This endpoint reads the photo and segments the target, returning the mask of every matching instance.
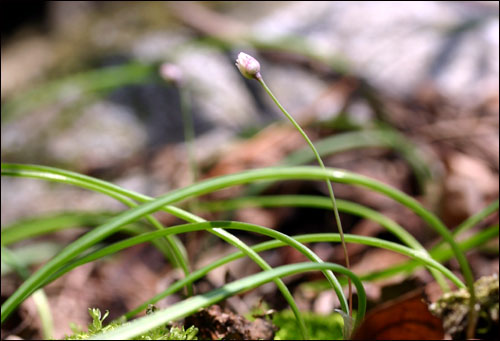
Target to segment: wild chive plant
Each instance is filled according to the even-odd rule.
[[[280,103],[266,84],[263,79],[260,72],[260,63],[250,55],[240,52],[236,62],[236,66],[244,77],[257,80],[275,103],[282,112],[304,138],[314,154],[317,161],[321,168],[325,170],[324,164],[319,154],[314,145],[305,132],[295,120]],[[341,239],[341,243],[343,250],[345,259],[346,267],[350,268],[348,253],[341,222],[331,181],[327,178],[324,179],[327,186],[333,209],[336,223]],[[348,287],[349,307],[348,315],[352,317],[352,285],[349,279]]]
[[[170,307],[118,326],[111,331],[94,335],[93,339],[118,339],[133,338],[178,319],[233,295],[244,292],[270,281],[274,281],[292,308],[303,336],[307,339],[302,316],[281,277],[297,273],[322,270],[338,296],[344,313],[350,311],[340,283],[330,271],[334,271],[345,275],[356,286],[358,298],[355,320],[356,327],[363,318],[366,307],[366,297],[360,278],[343,266],[324,262],[303,244],[324,241],[358,243],[386,249],[405,255],[412,259],[408,264],[381,272],[362,276],[364,280],[391,275],[423,265],[435,270],[459,288],[467,287],[459,278],[439,262],[454,256],[459,262],[468,287],[473,276],[462,252],[493,238],[498,235],[498,225],[457,244],[454,237],[437,217],[412,198],[401,192],[377,181],[346,171],[321,167],[285,167],[258,169],[205,180],[170,192],[157,198],[151,198],[104,181],[64,170],[40,166],[2,163],[2,175],[42,179],[77,186],[105,194],[128,205],[129,209],[96,224],[95,228],[66,247],[26,280],[2,305],[1,318],[2,324],[20,303],[39,289],[71,270],[85,263],[96,260],[143,242],[157,242],[180,233],[205,230],[236,246],[240,251],[222,258],[207,266],[192,272],[186,271],[186,277],[176,282],[165,290],[124,315],[128,320],[161,299],[191,285],[214,269],[246,255],[257,263],[264,271],[232,282],[205,294],[192,296]],[[395,200],[416,213],[452,247],[448,249],[443,245],[429,253],[420,246],[406,231],[386,217],[365,207],[338,201],[338,209],[377,221],[397,236],[407,246],[374,238],[332,233],[291,237],[266,227],[231,221],[218,221],[208,222],[190,212],[178,208],[172,205],[188,198],[195,198],[227,187],[259,181],[281,181],[290,179],[333,181],[369,188]],[[294,247],[309,258],[312,262],[286,265],[272,269],[257,253],[262,251],[287,245]],[[2,246],[41,234],[36,223],[2,229]],[[151,232],[135,227],[128,230],[136,236],[105,246],[96,247],[101,240],[136,223],[143,218],[158,231]],[[250,247],[229,233],[231,229],[250,231],[271,237],[271,241]],[[330,199],[327,204],[320,198],[281,197],[280,205],[307,205],[332,209],[335,201]],[[188,222],[187,223],[166,228],[149,215],[160,209]],[[484,217],[487,212],[498,210],[498,201],[484,212],[467,222],[462,230]],[[240,63],[252,78],[260,71],[246,59]],[[155,244],[165,252],[176,247],[181,250],[182,246],[173,238],[168,250],[161,244]],[[255,198],[258,204],[265,204],[265,198]],[[182,252],[178,252],[182,262]],[[47,234],[51,229],[44,229]]]
[[[321,168],[325,171],[325,167],[321,158],[314,145],[307,135],[300,126],[281,104],[274,95],[264,81],[260,71],[260,63],[250,55],[240,52],[236,61],[236,65],[242,75],[247,78],[257,80],[278,107],[300,133],[306,141],[314,154],[317,161]],[[477,319],[477,313],[475,305],[475,300],[474,281],[471,269],[464,254],[459,249],[453,238],[444,225],[440,229],[444,234],[443,236],[456,251],[458,261],[464,273],[470,295],[470,311],[468,319],[469,321],[467,336],[472,338]],[[325,179],[331,200],[336,222],[341,239],[341,243],[344,251],[344,255],[347,268],[350,268],[348,254],[341,223],[331,182],[326,176]],[[352,286],[349,279],[348,285],[349,287],[349,316],[352,311]]]

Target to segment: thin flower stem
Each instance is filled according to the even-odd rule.
[[[184,137],[187,149],[189,164],[190,170],[191,168],[192,183],[195,183],[198,179],[198,166],[196,161],[195,152],[195,139],[194,124],[191,110],[190,101],[190,97],[187,89],[182,88],[184,87],[178,86],[181,102],[181,110],[183,121]]]
[[[266,84],[259,72],[255,78],[262,86],[278,107],[300,133],[309,145],[315,156],[320,167],[324,170],[326,169],[320,156],[314,145],[302,128],[280,103]],[[331,182],[327,177],[325,180],[332,203],[335,219],[338,229],[345,258],[346,268],[350,270],[350,264],[346,244],[344,239],[344,235],[339,214],[333,189]],[[352,316],[352,284],[350,279],[348,279],[349,314]]]
[[[190,184],[196,183],[199,176],[198,167],[195,154],[195,139],[194,126],[190,102],[190,95],[188,92],[187,86],[183,83],[177,85],[180,97],[180,107],[182,116],[183,124],[184,142],[187,153],[191,179]],[[187,204],[187,210],[196,215],[195,207],[198,205],[198,198],[194,196]],[[192,245],[198,237],[194,234],[188,234],[186,237],[186,242],[188,245]],[[193,255],[189,255],[191,261],[194,261]]]

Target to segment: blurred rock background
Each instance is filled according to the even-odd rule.
[[[138,71],[140,81],[126,81],[107,87],[108,79],[99,79],[99,75],[80,85],[73,76],[106,67],[141,62],[151,66],[166,61],[179,65],[185,73],[192,101],[197,137],[197,157],[204,160],[214,155],[247,130],[256,131],[272,121],[284,119],[257,85],[241,78],[232,62],[240,49],[252,53],[261,61],[265,79],[286,108],[301,121],[332,119],[348,106],[350,118],[364,124],[376,116],[366,99],[352,94],[357,90],[342,77],[353,76],[377,90],[377,94],[395,101],[443,101],[452,115],[446,121],[414,127],[427,135],[445,134],[447,139],[481,134],[481,151],[474,150],[475,157],[487,152],[489,166],[498,171],[498,78],[499,72],[498,5],[494,2],[429,2],[425,3],[373,2],[158,2],[145,4],[140,2],[50,2],[27,6],[8,0],[3,11],[2,54],[2,157],[4,161],[48,164],[91,173],[113,169],[113,165],[131,161],[136,167],[115,167],[113,176],[134,185],[137,190],[156,195],[178,185],[144,174],[144,163],[132,161],[140,155],[153,158],[160,153],[184,153],[178,90],[164,84],[152,68]],[[70,80],[54,90],[46,89],[63,77]],[[1,222],[13,221],[12,210],[5,209]],[[407,121],[419,121],[418,116]]]

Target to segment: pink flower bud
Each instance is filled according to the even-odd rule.
[[[260,63],[253,57],[247,54],[240,52],[236,61],[236,65],[243,76],[250,79],[257,79],[261,78],[260,71]]]
[[[163,63],[160,67],[160,74],[164,80],[177,86],[181,86],[183,82],[183,73],[182,71],[177,65],[169,63]]]

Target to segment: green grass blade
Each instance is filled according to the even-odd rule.
[[[5,123],[20,115],[25,114],[36,108],[57,100],[69,92],[74,93],[81,94],[93,92],[107,91],[122,86],[132,84],[143,83],[154,74],[156,70],[154,66],[136,62],[132,62],[121,66],[113,66],[100,69],[83,72],[63,79],[45,83],[35,88],[25,92],[15,97],[2,105],[2,123]]]
[[[361,276],[362,279],[371,281],[389,277],[402,272],[411,273],[420,265],[411,261],[396,265],[387,269],[386,269]],[[475,235],[464,241],[459,243],[460,248],[465,251],[478,247],[498,236],[499,232],[498,225],[496,225]],[[440,262],[444,262],[450,259],[454,256],[453,250],[443,246],[438,249],[431,250],[429,255]]]
[[[497,199],[489,205],[479,212],[470,217],[463,222],[452,232],[454,236],[456,236],[468,230],[473,227],[491,214],[499,209],[499,200]]]
[[[416,147],[403,135],[392,129],[384,128],[386,129],[356,131],[339,134],[316,141],[315,145],[319,154],[325,156],[354,149],[378,147],[389,147],[394,149],[400,153],[406,160],[411,167],[422,189],[426,181],[430,179],[431,173],[426,163],[418,153]],[[316,158],[309,148],[302,148],[286,157],[281,164],[291,166],[307,164]]]
[[[316,141],[315,144],[318,154],[322,157],[345,151],[362,148],[384,147],[392,148],[401,154],[411,167],[421,190],[424,190],[426,182],[431,178],[431,172],[427,164],[420,155],[415,145],[403,135],[391,128],[385,127],[386,128],[375,130],[367,130],[348,132],[343,133],[332,136]],[[285,166],[296,166],[303,165],[315,160],[315,156],[309,148],[305,147],[292,153],[280,163]],[[252,184],[247,190],[247,195],[255,195],[262,192],[269,184]]]
[[[40,318],[42,328],[42,332],[45,339],[53,339],[53,330],[54,330],[52,313],[51,312],[47,297],[43,289],[39,289],[33,293],[33,299]],[[1,246],[1,258],[3,263],[7,264],[16,270],[19,275],[23,278],[28,278],[30,273],[28,269],[24,263],[18,259],[15,253],[11,252],[10,250],[3,246]]]
[[[13,258],[16,259],[17,264],[22,267],[27,268],[32,265],[40,264],[47,261],[59,252],[63,247],[61,244],[52,242],[39,242],[39,243],[27,245],[13,249],[9,249],[10,253],[11,253]],[[2,257],[1,264],[1,275],[3,276],[15,270],[12,266],[4,262],[4,260]]]
[[[331,201],[326,197],[306,195],[267,195],[259,197],[247,197],[232,199],[221,201],[213,201],[200,204],[199,208],[212,211],[225,210],[232,210],[244,207],[281,207],[285,206],[302,207],[309,207],[323,209],[332,209]],[[393,220],[384,215],[365,206],[355,203],[340,199],[337,199],[337,204],[339,211],[355,215],[377,222],[407,245],[415,249],[424,249],[422,245],[410,234],[402,227]]]
[[[62,229],[78,227],[94,227],[102,224],[115,215],[107,212],[100,213],[78,212],[62,212],[64,213],[49,214],[36,217],[32,217],[12,224],[2,228],[1,233],[1,243],[6,246],[24,240],[55,232]],[[137,221],[123,227],[122,232],[135,235],[150,231],[151,226],[141,221]],[[34,252],[38,245],[30,245],[25,251],[31,255],[33,255],[30,259],[38,264],[46,261],[51,258],[43,257],[46,254],[45,249],[37,250],[38,257]],[[157,249],[168,259],[171,254],[170,244],[164,239],[157,239],[152,242]],[[2,268],[2,273],[8,268]],[[58,250],[63,248],[59,246]],[[55,254],[51,253],[52,257]]]
[[[10,245],[28,239],[52,233],[63,229],[75,227],[91,227],[100,225],[112,217],[113,214],[105,212],[99,213],[79,212],[66,212],[46,215],[36,217],[32,217],[19,221],[7,226],[1,228],[1,245]],[[145,224],[135,224],[128,225],[136,228],[142,232],[145,230]]]

